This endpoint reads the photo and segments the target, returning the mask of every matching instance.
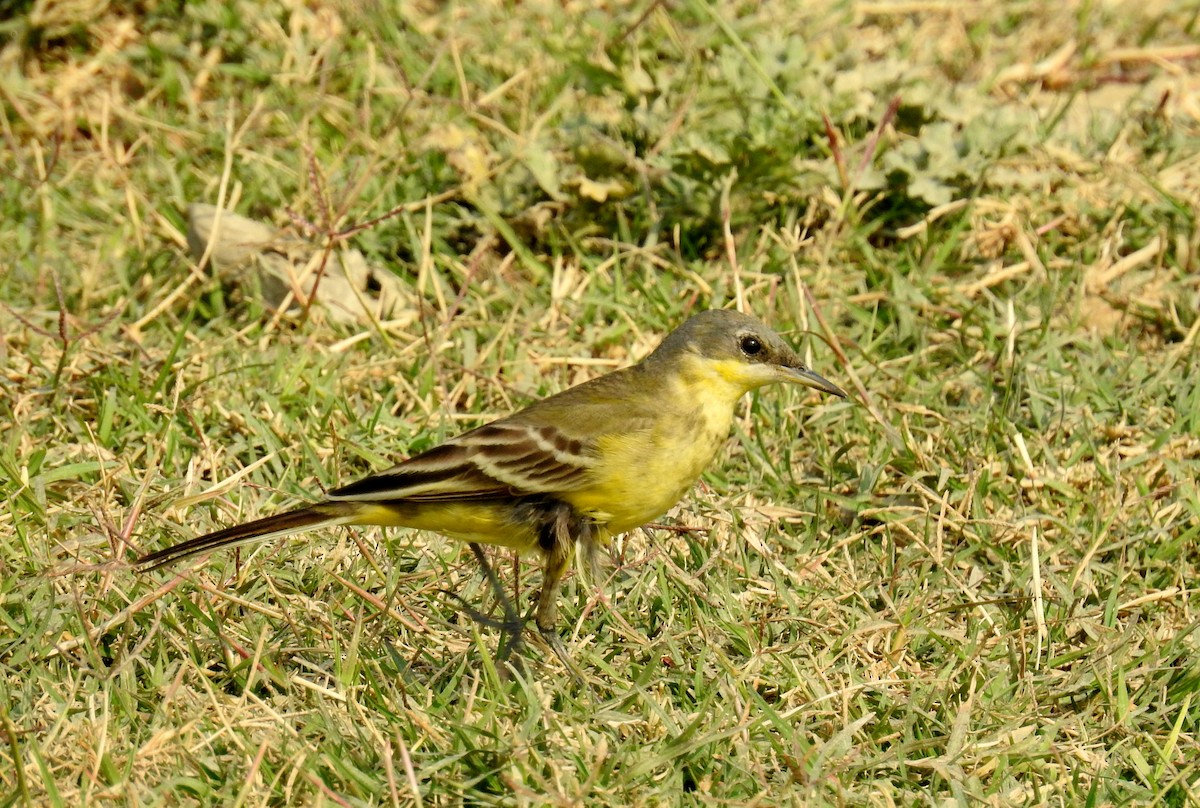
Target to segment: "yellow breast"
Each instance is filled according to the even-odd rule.
[[[662,412],[643,430],[607,435],[597,443],[602,462],[596,476],[596,484],[565,497],[580,512],[593,518],[614,535],[636,528],[661,516],[681,499],[710,464],[728,436],[735,404],[744,390],[711,373],[701,377],[684,375],[677,383],[677,388],[664,397]]]

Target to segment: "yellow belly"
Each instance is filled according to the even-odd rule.
[[[524,552],[537,548],[537,535],[530,525],[517,522],[512,505],[504,502],[452,502],[426,502],[362,504],[361,516],[356,518],[355,524],[363,524],[404,527],[435,532],[457,540],[502,546]]]
[[[652,433],[606,437],[600,444],[601,454],[608,459],[594,486],[563,496],[580,512],[593,518],[614,535],[634,529],[662,516],[688,492],[711,462],[728,435],[731,412],[716,408],[711,414],[705,407],[700,407],[677,419],[664,419]]]

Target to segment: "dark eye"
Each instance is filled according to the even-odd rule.
[[[752,335],[745,335],[740,338],[739,346],[743,353],[748,356],[755,356],[761,353],[764,349],[762,342],[756,337]]]

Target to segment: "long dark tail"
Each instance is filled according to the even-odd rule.
[[[203,535],[142,556],[135,563],[141,570],[150,571],[186,558],[220,548],[269,539],[316,528],[352,523],[361,506],[348,502],[321,503],[234,526]]]

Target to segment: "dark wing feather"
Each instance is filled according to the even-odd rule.
[[[337,501],[437,501],[493,498],[499,496],[551,495],[577,489],[586,485],[598,458],[586,441],[565,435],[552,426],[500,421],[471,431],[386,470],[330,492],[329,499]]]

